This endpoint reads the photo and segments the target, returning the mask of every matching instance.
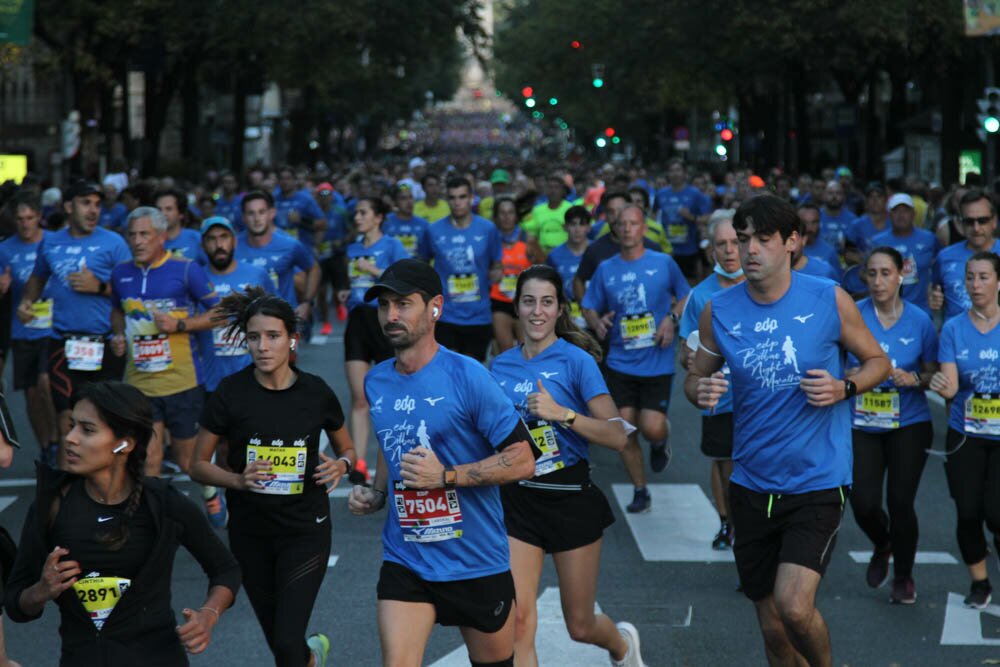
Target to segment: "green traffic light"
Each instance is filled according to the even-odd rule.
[[[607,140],[603,137],[598,137],[595,142],[596,146],[600,148],[603,148],[607,146]]]
[[[983,122],[983,127],[987,133],[997,133],[1000,129],[1000,119],[994,116],[987,116]]]
[[[603,79],[598,77],[595,77],[592,82],[593,87],[598,88],[599,88],[603,87],[604,83]]]
[[[618,136],[614,136],[611,141],[612,141],[613,144],[618,144],[621,142],[621,138]]]
[[[558,99],[554,97],[550,97],[548,103],[549,101],[550,106],[556,106],[558,103]]]

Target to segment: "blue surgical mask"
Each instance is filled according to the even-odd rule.
[[[728,272],[717,262],[714,267],[714,272],[719,275],[731,280],[735,280],[742,277],[744,274],[742,267],[734,272]]]

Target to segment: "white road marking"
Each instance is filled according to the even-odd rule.
[[[557,587],[547,587],[537,600],[538,624],[536,636],[536,647],[539,665],[571,665],[575,667],[605,667],[609,661],[608,652],[592,645],[579,643],[571,639],[566,628]],[[466,647],[462,645],[447,655],[433,663],[431,667],[468,667],[469,661]],[[595,602],[595,611],[600,613],[600,607]]]
[[[930,401],[935,404],[941,407],[945,407],[945,401],[940,395],[935,392],[930,390],[926,390],[925,394]]]
[[[633,486],[624,484],[614,484],[613,490],[642,556],[647,561],[695,562],[734,562],[731,550],[712,550],[711,543],[719,527],[719,515],[698,484],[652,484],[648,486],[652,499],[652,511],[641,514],[628,514],[624,509],[632,500]]]
[[[328,337],[320,335],[313,335],[308,344],[311,345],[315,345],[319,346],[326,345],[328,341]]]
[[[924,565],[947,565],[958,564],[958,560],[948,552],[936,551],[917,551],[915,558],[915,564]],[[849,551],[850,557],[857,563],[867,564],[870,560],[871,556],[871,551]]]
[[[992,604],[982,611],[966,608],[963,603],[964,596],[949,592],[940,644],[945,645],[961,645],[1000,646],[1000,639],[984,638],[982,634],[981,614],[987,614],[1000,618],[1000,605]]]
[[[331,568],[335,566],[339,559],[339,555],[331,555],[328,559],[328,563],[327,568]]]
[[[14,503],[17,498],[16,496],[0,496],[0,512],[1,512]]]

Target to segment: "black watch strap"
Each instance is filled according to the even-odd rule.
[[[854,382],[848,379],[844,379],[845,396],[845,400],[848,400],[854,397],[857,393],[857,388]]]

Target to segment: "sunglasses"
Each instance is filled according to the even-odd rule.
[[[985,216],[981,217],[964,217],[962,221],[964,225],[969,226],[986,226],[994,220],[993,216]]]

